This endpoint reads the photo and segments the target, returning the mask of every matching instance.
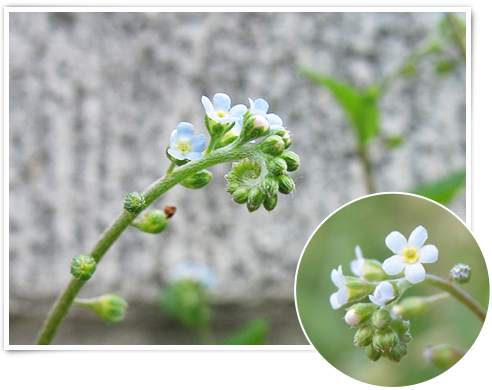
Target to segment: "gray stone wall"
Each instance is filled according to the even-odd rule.
[[[380,79],[397,66],[410,51],[427,40],[437,20],[432,14],[384,13],[185,13],[10,13],[10,77],[10,278],[11,314],[23,311],[27,302],[51,302],[69,278],[69,262],[73,254],[88,252],[102,231],[121,210],[124,193],[142,189],[165,172],[168,163],[165,152],[170,133],[179,121],[189,121],[204,132],[201,96],[227,91],[236,103],[247,102],[247,97],[264,97],[292,131],[296,140],[292,149],[302,157],[302,168],[293,175],[298,188],[293,196],[282,196],[276,210],[269,214],[263,210],[250,214],[245,207],[234,204],[225,190],[224,174],[230,169],[228,165],[213,167],[215,178],[207,188],[196,192],[178,186],[156,203],[159,207],[170,203],[179,209],[164,235],[152,236],[128,229],[101,264],[95,278],[83,290],[85,296],[111,291],[122,295],[129,300],[152,304],[156,299],[172,265],[189,258],[215,267],[218,283],[213,293],[216,304],[235,303],[255,304],[266,299],[292,301],[295,271],[300,254],[311,233],[326,216],[345,203],[366,194],[361,166],[354,152],[356,142],[340,107],[328,92],[308,81],[296,71],[302,64],[362,87]],[[379,141],[371,145],[370,153],[375,162],[377,184],[380,191],[404,191],[452,172],[465,166],[465,71],[441,79],[435,75],[430,65],[425,65],[415,80],[399,80],[382,100],[382,131],[385,135],[402,134],[407,140],[403,148],[387,151]],[[462,219],[466,215],[464,194],[450,206]]]

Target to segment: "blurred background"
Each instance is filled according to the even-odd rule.
[[[108,326],[79,308],[72,309],[55,342],[67,344],[196,344],[195,336],[163,316],[157,303],[172,267],[188,258],[211,267],[218,278],[211,297],[215,315],[214,332],[225,335],[246,321],[262,316],[271,324],[267,344],[307,344],[295,312],[293,287],[296,267],[301,250],[317,225],[340,205],[374,191],[412,191],[428,195],[436,192],[459,217],[465,219],[465,72],[458,37],[444,22],[446,15],[438,13],[10,13],[9,17],[10,225],[9,236],[10,344],[31,344],[48,309],[69,278],[69,261],[74,254],[89,252],[101,232],[120,212],[125,193],[142,190],[167,170],[166,150],[170,133],[180,121],[193,122],[199,132],[205,132],[200,96],[226,91],[235,103],[247,103],[247,98],[264,97],[294,135],[292,150],[301,155],[301,168],[292,175],[298,188],[293,196],[282,196],[276,209],[270,214],[263,210],[250,214],[244,207],[234,204],[225,190],[224,174],[231,168],[228,164],[213,167],[214,181],[199,192],[177,186],[155,205],[175,205],[178,210],[165,234],[153,236],[129,229],[109,252],[96,275],[81,292],[82,298],[114,291],[130,303],[126,321]]]
[[[385,238],[392,231],[400,231],[406,238],[420,224],[428,230],[427,244],[434,244],[439,250],[439,258],[434,264],[425,264],[426,272],[447,279],[452,267],[460,262],[472,266],[472,277],[469,284],[459,285],[484,307],[488,308],[489,292],[489,280],[485,261],[476,241],[460,220],[441,207],[430,201],[408,195],[391,194],[374,196],[357,201],[341,209],[323,223],[310,240],[303,254],[298,271],[296,290],[299,313],[303,327],[312,343],[325,359],[342,372],[360,381],[383,386],[405,386],[422,382],[441,374],[441,370],[427,363],[423,356],[425,345],[451,344],[467,351],[475,341],[482,327],[482,322],[464,306],[454,299],[438,302],[426,313],[410,320],[410,331],[414,339],[409,345],[408,356],[397,365],[384,358],[375,363],[367,360],[364,349],[353,345],[355,331],[343,319],[346,312],[343,307],[335,311],[329,304],[329,296],[337,290],[331,280],[331,270],[341,265],[345,275],[352,276],[349,262],[355,258],[354,247],[359,244],[366,259],[377,259],[382,262],[394,254],[385,246]],[[404,297],[415,296],[428,296],[442,291],[432,287],[417,285],[405,292]]]

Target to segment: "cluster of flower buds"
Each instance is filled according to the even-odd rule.
[[[138,221],[132,222],[132,226],[137,228],[145,233],[156,234],[163,232],[167,227],[169,223],[170,218],[174,215],[176,211],[176,207],[172,206],[167,206],[162,210],[152,210],[146,214]]]
[[[106,322],[118,322],[122,321],[126,313],[126,310],[128,306],[127,302],[121,297],[115,294],[108,294],[96,298],[88,299],[79,299],[74,301],[75,306],[86,308],[93,311],[95,313]]]
[[[363,303],[358,303],[349,308],[345,317],[345,321],[353,327],[358,328],[354,338],[354,345],[365,348],[366,356],[372,361],[377,361],[383,356],[394,362],[399,363],[401,359],[407,355],[408,349],[408,344],[412,339],[409,332],[410,324],[408,321],[404,321],[400,316],[393,318],[388,310],[375,304]]]
[[[81,255],[76,255],[72,258],[71,265],[71,273],[75,278],[80,280],[85,281],[89,280],[95,271],[97,266],[95,259],[89,254],[83,254]]]

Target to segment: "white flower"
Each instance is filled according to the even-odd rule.
[[[339,265],[338,270],[334,269],[332,270],[331,277],[332,281],[339,290],[331,295],[330,300],[331,306],[332,304],[333,309],[337,309],[344,305],[348,301],[349,295],[349,291],[346,285],[346,280],[343,274],[341,265],[340,267]]]
[[[369,299],[374,303],[381,306],[394,299],[395,297],[395,293],[394,288],[392,284],[386,281],[384,281],[377,286],[374,292],[374,295],[369,295]]]
[[[202,134],[194,136],[194,127],[191,123],[185,122],[180,122],[177,127],[177,128],[172,131],[170,137],[170,145],[167,151],[169,155],[178,160],[196,160],[201,158],[206,145],[206,137]]]
[[[211,119],[218,123],[223,124],[236,122],[241,119],[244,114],[247,110],[247,107],[245,105],[241,104],[236,105],[231,108],[231,99],[227,94],[223,93],[216,93],[213,98],[213,105],[211,100],[207,96],[202,96],[201,100],[206,112],[207,116]]]
[[[425,269],[421,263],[432,263],[436,261],[438,257],[438,249],[433,245],[427,245],[423,246],[428,236],[426,229],[422,226],[418,226],[411,234],[408,240],[400,233],[396,231],[390,233],[386,238],[386,244],[389,249],[393,251],[395,255],[385,260],[382,266],[384,271],[390,275],[396,275],[404,270],[407,280],[414,284],[422,282],[425,278]]]
[[[363,277],[364,266],[365,260],[364,260],[362,252],[358,244],[355,248],[356,260],[351,261],[350,265],[353,274],[359,277]]]

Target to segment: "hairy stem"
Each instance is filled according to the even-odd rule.
[[[258,145],[249,144],[237,149],[224,148],[213,152],[210,155],[198,160],[190,162],[174,170],[170,175],[166,175],[162,177],[149,186],[143,194],[145,201],[145,209],[166,192],[187,177],[208,167],[222,163],[235,161],[244,158],[252,156],[257,153]],[[75,278],[72,278],[59,297],[53,306],[40,332],[36,342],[38,344],[45,345],[50,344],[55,336],[57,331],[72,305],[74,300],[86,282]],[[102,234],[90,253],[98,264],[105,254],[114,243],[138,215],[124,210],[106,230]]]

